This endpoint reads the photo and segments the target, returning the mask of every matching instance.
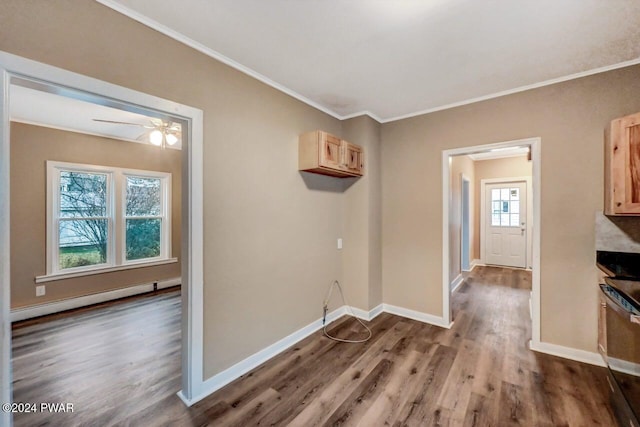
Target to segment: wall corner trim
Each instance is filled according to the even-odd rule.
[[[363,310],[358,308],[345,306],[347,309],[347,314],[352,314],[356,317],[362,320],[369,321],[373,320],[376,317],[383,312],[383,304],[379,304],[379,305],[369,311]]]
[[[445,322],[444,318],[421,312],[388,304],[383,304],[383,311],[392,314],[418,321],[430,324],[448,329],[450,329],[454,322],[449,323]]]
[[[372,320],[384,311],[384,306],[382,303],[380,304],[369,311],[369,320]]]
[[[458,290],[458,289],[463,282],[464,280],[462,274],[460,274],[452,281],[451,286],[451,291],[452,293]]]
[[[529,343],[529,348],[534,351],[551,355],[575,361],[589,364],[597,366],[606,367],[606,365],[602,357],[599,353],[582,350],[550,343],[542,342],[535,343],[531,340]]]

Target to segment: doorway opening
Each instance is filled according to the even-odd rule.
[[[0,328],[2,343],[0,354],[0,401],[12,402],[11,339],[11,291],[10,260],[11,253],[10,236],[10,176],[11,114],[10,107],[13,93],[25,89],[36,91],[47,96],[59,96],[69,101],[81,101],[97,107],[116,110],[130,114],[137,114],[180,124],[183,148],[180,160],[184,185],[180,194],[174,196],[182,199],[181,217],[182,241],[180,254],[182,291],[181,344],[181,390],[179,395],[187,404],[202,391],[203,342],[202,297],[203,292],[202,225],[202,143],[203,115],[201,110],[166,100],[6,53],[0,51],[0,73],[3,82],[0,88],[0,183],[0,308]],[[113,260],[119,256],[127,257],[124,248],[120,255],[113,249],[110,255],[96,251],[96,263],[111,264],[116,268],[123,267]],[[12,422],[11,413],[0,413],[0,424],[10,426]],[[85,174],[94,179],[96,186],[109,180],[98,174]],[[73,263],[74,273],[80,272],[85,266]],[[157,218],[145,219],[146,223],[162,221]],[[138,177],[132,181],[148,180],[151,185],[151,179]],[[99,217],[99,221],[110,221]]]
[[[490,224],[492,219],[494,225],[505,223],[505,229],[518,234],[521,241],[528,242],[520,255],[519,262],[524,255],[525,266],[532,269],[530,307],[532,326],[531,346],[536,346],[540,341],[540,280],[539,271],[540,249],[540,160],[541,138],[528,138],[517,140],[447,150],[443,151],[442,163],[443,167],[443,268],[442,286],[443,292],[443,323],[450,324],[454,321],[451,305],[451,295],[454,289],[462,283],[465,264],[465,240],[469,240],[469,270],[483,263],[489,264],[486,259],[486,250],[481,242],[480,234],[486,233],[481,224],[481,213],[486,215]],[[474,172],[466,172],[464,163],[473,162],[473,158],[480,160],[496,157],[507,157],[518,151],[529,157],[531,172],[529,180],[530,184],[523,187],[505,187],[504,196],[501,187],[489,188],[489,190],[498,189],[497,193],[490,193],[488,198],[491,203],[486,201],[485,187],[480,192],[481,182]],[[503,238],[494,237],[496,248],[507,248],[503,242],[509,243],[509,235]],[[465,211],[464,206],[467,199],[470,206],[470,226],[465,226]],[[519,202],[524,205],[527,200],[529,214],[519,212]],[[464,176],[470,180],[469,196],[465,195],[465,181]],[[484,184],[501,184],[500,180],[494,181],[488,180]],[[510,174],[512,181],[514,176],[520,180],[519,175]],[[467,232],[471,237],[465,238]],[[497,196],[492,200],[492,194]],[[464,158],[464,162],[458,162]]]

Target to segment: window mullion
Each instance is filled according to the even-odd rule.
[[[121,265],[124,263],[123,252],[123,240],[122,236],[123,232],[122,230],[123,226],[122,215],[123,204],[122,195],[122,176],[120,171],[115,171],[113,175],[113,182],[112,186],[113,192],[112,198],[113,204],[111,213],[113,228],[112,237],[114,259],[115,265]]]

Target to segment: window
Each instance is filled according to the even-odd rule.
[[[170,204],[171,173],[135,170],[90,165],[74,164],[49,161],[47,167],[48,205],[47,276],[68,275],[72,273],[90,272],[118,267],[131,267],[170,259],[171,231]]]
[[[125,223],[125,236],[126,244],[125,257],[127,261],[159,257],[161,253],[161,231],[163,227],[162,202],[162,183],[160,178],[151,178],[136,176],[126,176]]]
[[[61,170],[59,174],[59,190],[57,208],[58,225],[55,230],[58,236],[58,259],[57,268],[61,270],[65,269],[106,264],[110,216],[108,208],[110,174],[102,173],[94,173],[66,170]]]
[[[500,188],[491,190],[491,212],[492,210],[491,226],[498,227],[516,227],[520,226],[519,213],[520,201],[518,188]]]

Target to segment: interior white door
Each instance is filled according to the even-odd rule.
[[[510,182],[512,183],[485,184],[485,225],[485,243],[485,264],[525,268],[526,264],[527,230],[526,205],[527,198],[525,182]]]

